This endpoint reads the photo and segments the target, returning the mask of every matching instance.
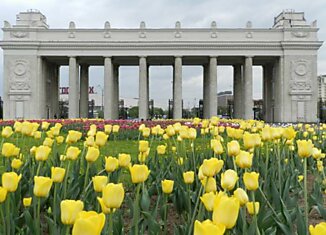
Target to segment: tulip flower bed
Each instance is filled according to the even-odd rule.
[[[326,234],[326,210],[325,206],[326,184],[324,165],[325,153],[326,125],[290,125],[282,127],[266,125],[262,122],[237,120],[227,121],[216,118],[202,120],[197,119],[180,122],[170,121],[141,122],[92,120],[2,121],[0,147],[1,151],[0,168],[1,181],[0,192],[0,234],[72,234],[76,235],[91,234],[218,234]]]

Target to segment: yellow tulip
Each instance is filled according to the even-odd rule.
[[[238,141],[234,140],[233,140],[228,143],[227,144],[228,154],[229,156],[233,156],[233,157],[238,155],[240,151],[240,146]]]
[[[186,171],[188,172],[184,172],[183,175],[184,182],[187,184],[192,184],[194,180],[194,171]]]
[[[197,135],[197,130],[193,128],[189,128],[188,133],[188,135],[189,139],[194,140],[196,139]]]
[[[248,212],[251,215],[255,215],[256,213],[256,216],[259,212],[260,204],[259,202],[252,203],[254,202],[247,202],[246,205]]]
[[[209,220],[206,220],[203,222],[202,223],[197,220],[195,221],[194,230],[194,235],[223,235],[225,231],[225,226],[221,224],[216,224]]]
[[[20,133],[21,133],[22,125],[22,123],[18,121],[15,121],[14,126],[14,128],[15,132]]]
[[[43,130],[47,130],[49,128],[50,124],[49,122],[43,121],[41,125],[41,129]]]
[[[180,156],[177,160],[177,164],[179,165],[183,165],[184,161],[185,160],[181,157]]]
[[[12,127],[11,126],[7,126],[3,128],[1,134],[3,138],[9,138],[13,133]]]
[[[298,152],[299,157],[302,158],[307,158],[311,156],[313,152],[313,142],[312,144],[311,140],[297,140]]]
[[[143,138],[144,137],[146,138],[149,137],[150,133],[150,128],[146,127],[144,127],[142,131]]]
[[[136,164],[134,165],[129,167],[129,170],[131,175],[132,183],[141,183],[147,180],[148,177],[150,173],[147,166],[146,165],[142,165]]]
[[[105,157],[105,168],[107,172],[113,172],[118,168],[119,164],[119,160],[116,158],[109,156],[110,157]]]
[[[97,146],[101,147],[105,145],[107,141],[108,137],[108,135],[107,135],[103,132],[102,131],[98,131],[96,134],[96,138],[95,142]]]
[[[325,153],[324,155],[321,151],[322,150],[314,147],[312,150],[312,155],[314,159],[318,160],[325,157]]]
[[[118,125],[113,125],[112,128],[112,132],[114,133],[118,133],[120,128],[120,126]]]
[[[63,182],[63,180],[65,176],[65,171],[67,171],[63,168],[57,167],[51,167],[51,179],[52,179],[54,183],[59,183]]]
[[[142,140],[140,140],[139,143],[139,152],[147,152],[148,148],[149,148],[149,144],[148,141]]]
[[[7,189],[8,192],[15,192],[17,190],[19,182],[21,179],[22,175],[17,175],[17,173],[13,172],[4,172],[2,176],[2,186]]]
[[[248,196],[246,192],[246,191],[241,188],[237,188],[233,193],[233,194],[239,201],[241,206],[245,205],[249,200]]]
[[[66,138],[66,143],[69,144],[75,143],[79,140],[81,139],[82,135],[82,133],[78,131],[73,130],[69,130],[68,133],[67,137]]]
[[[224,151],[223,147],[220,141],[216,141],[215,145],[213,146],[213,150],[215,154],[219,155],[223,153]]]
[[[78,215],[83,209],[84,207],[84,203],[80,200],[62,200],[60,204],[61,212],[61,222],[66,225],[70,225],[74,224]]]
[[[25,121],[22,123],[21,132],[22,134],[28,136],[30,136],[33,132],[34,127],[33,124],[27,121]]]
[[[32,201],[32,197],[27,197],[29,198],[23,198],[23,203],[24,207],[29,207],[31,205]]]
[[[23,162],[19,159],[16,159],[16,158],[12,160],[11,165],[12,168],[17,170],[18,169],[22,166]]]
[[[115,212],[116,209],[114,207],[113,209],[106,207],[106,205],[104,203],[103,199],[99,197],[97,197],[97,199],[101,207],[101,209],[104,214],[108,214],[112,212]]]
[[[104,131],[106,134],[110,134],[112,130],[112,125],[108,125],[110,124],[104,126]]]
[[[165,154],[166,150],[166,146],[164,145],[158,145],[157,148],[157,154],[161,155]]]
[[[56,143],[59,144],[63,143],[64,139],[64,137],[62,136],[57,136],[56,138],[55,136]]]
[[[66,152],[66,159],[71,160],[76,160],[81,152],[81,150],[77,147],[72,146],[68,147],[68,148]]]
[[[207,177],[202,180],[201,181],[202,185],[204,186],[206,194],[207,193],[211,192],[215,192],[217,191],[217,187],[215,178],[213,177]]]
[[[120,208],[122,203],[123,202],[125,193],[124,190],[122,183],[118,184],[109,183],[103,188],[102,193],[102,198],[104,203],[107,208]]]
[[[202,165],[201,165],[198,170],[198,179],[201,180],[205,179],[206,177],[206,175],[205,177],[202,171]]]
[[[208,193],[202,194],[204,195],[200,197],[200,198],[205,207],[207,211],[213,211],[215,199],[216,198],[216,194],[214,192],[210,192]]]
[[[40,139],[42,136],[42,132],[38,131],[35,131],[33,135],[34,139]]]
[[[100,154],[100,152],[98,148],[94,147],[88,147],[88,150],[86,155],[85,158],[88,162],[92,162],[96,161]]]
[[[291,140],[295,138],[296,136],[296,132],[293,127],[294,126],[290,126],[284,129],[282,134],[284,135],[282,136],[288,140]]]
[[[255,135],[247,132],[243,135],[243,139],[244,147],[247,149],[251,149],[255,147],[256,146],[256,142]]]
[[[303,175],[299,175],[298,178],[298,182],[301,182],[304,178],[304,176]]]
[[[118,160],[120,168],[121,167],[125,167],[125,168],[130,166],[131,161],[131,157],[130,154],[126,154],[122,153],[118,155]]]
[[[139,162],[144,163],[148,157],[150,151],[149,147],[148,150],[145,152],[139,152],[138,157]]]
[[[229,191],[233,189],[235,185],[238,180],[238,176],[236,172],[233,170],[229,169],[222,173],[221,176],[221,185],[224,190],[228,190]]]
[[[16,146],[14,144],[10,143],[4,143],[2,146],[2,150],[1,154],[5,157],[10,157],[14,156],[15,152],[15,150]]]
[[[252,165],[253,154],[246,151],[242,151],[242,149],[239,154],[236,157],[236,161],[235,161],[237,165],[238,166],[243,169],[246,168],[250,168]]]
[[[46,137],[44,141],[43,142],[44,147],[45,146],[52,147],[54,140],[51,138]]]
[[[33,192],[35,196],[40,197],[48,197],[49,192],[52,186],[53,181],[51,178],[47,177],[38,176],[34,176],[34,188]]]
[[[86,139],[84,143],[84,146],[89,147],[95,147],[96,144],[95,143],[94,136],[90,136],[86,137]]]
[[[230,229],[234,227],[236,223],[238,217],[240,206],[239,200],[237,198],[233,197],[229,197],[225,195],[219,197],[218,198],[215,202],[215,203],[213,211],[213,222],[216,224],[222,224],[228,229]]]
[[[106,176],[94,176],[93,178],[92,176],[92,180],[95,193],[96,192],[102,192],[103,188],[105,187],[108,182],[108,177]]]
[[[168,125],[165,131],[166,131],[166,134],[170,137],[175,135],[175,130],[173,126],[172,125]]]
[[[90,125],[90,128],[88,132],[87,131],[87,136],[95,136],[97,130],[97,126],[95,124],[91,124],[93,125]]]
[[[174,181],[172,180],[168,180],[166,179],[161,181],[162,191],[166,194],[168,194],[172,193],[174,184]]]
[[[216,175],[222,169],[224,162],[223,160],[220,160],[216,158],[213,158],[209,159],[205,159],[203,162],[202,167],[202,171],[204,175],[208,177],[212,177]]]
[[[317,160],[317,169],[319,172],[323,172],[324,168],[323,165],[323,161],[319,160]]]
[[[42,145],[38,147],[37,148],[35,152],[35,159],[38,161],[45,161],[47,160],[49,155],[51,151],[51,148],[47,146]]]
[[[105,215],[102,213],[99,214],[94,211],[90,211],[86,212],[87,211],[83,211],[78,214],[78,215],[76,220],[73,226],[72,233],[72,235],[80,235],[84,234],[91,235],[100,235],[104,226],[105,222]]]
[[[254,190],[258,189],[259,185],[259,173],[253,172],[250,173],[246,172],[245,171],[243,178],[246,189],[250,191],[254,191]]]
[[[312,225],[309,226],[309,229],[310,235],[319,235],[326,234],[326,222],[322,222],[318,224],[315,227]]]
[[[1,187],[0,185],[0,203],[3,203],[6,199],[8,190],[4,187]]]

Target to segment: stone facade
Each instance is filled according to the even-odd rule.
[[[214,22],[207,28],[182,28],[181,23],[177,21],[174,28],[156,29],[146,28],[145,22],[141,22],[139,29],[121,29],[111,28],[110,23],[105,21],[103,29],[85,29],[77,28],[74,22],[70,22],[68,29],[50,29],[43,14],[37,11],[18,13],[15,26],[5,21],[3,29],[4,35],[0,45],[4,51],[4,119],[27,118],[42,118],[53,117],[58,112],[59,88],[59,66],[69,65],[69,118],[83,117],[86,115],[88,76],[89,65],[104,65],[104,114],[107,119],[118,119],[119,81],[119,65],[139,65],[139,118],[148,118],[149,84],[148,68],[152,65],[173,65],[173,92],[174,118],[182,118],[182,66],[191,65],[202,65],[204,69],[204,117],[208,118],[217,114],[217,65],[234,65],[234,96],[235,117],[248,119],[253,118],[252,83],[252,65],[262,65],[264,73],[264,87],[263,91],[265,120],[276,122],[315,122],[317,118],[318,85],[317,80],[317,52],[322,43],[317,37],[318,28],[315,21],[308,25],[302,12],[281,12],[274,20],[274,27],[267,29],[252,28],[252,22],[247,22],[244,28],[235,29],[221,28]]]

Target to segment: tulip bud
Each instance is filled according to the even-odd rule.
[[[165,194],[169,194],[172,193],[173,189],[174,181],[172,180],[168,180],[164,179],[166,180],[161,181],[162,190]]]

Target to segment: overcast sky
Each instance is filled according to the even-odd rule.
[[[293,9],[297,11],[304,11],[306,20],[310,23],[314,20],[318,20],[319,34],[319,40],[326,40],[326,0],[275,0],[271,1],[255,0],[230,0],[226,1],[208,0],[109,0],[0,0],[0,22],[6,20],[15,25],[15,18],[17,13],[31,9],[39,9],[47,18],[47,22],[50,28],[67,28],[70,21],[74,21],[77,28],[103,28],[105,21],[109,21],[112,28],[139,28],[139,23],[145,20],[147,28],[174,27],[176,21],[180,21],[183,27],[209,27],[212,20],[217,22],[218,27],[225,28],[243,28],[248,20],[252,21],[254,28],[272,28],[274,18],[284,9]],[[168,98],[172,98],[172,68],[165,66],[150,67],[150,98],[154,100],[156,106],[166,107]],[[183,66],[183,98],[185,107],[193,107],[202,97],[202,68],[198,66]],[[138,67],[124,67],[120,68],[120,98],[134,99],[138,97]],[[218,91],[232,90],[232,67],[218,66]],[[103,86],[103,67],[90,67],[90,85],[96,87]],[[261,98],[262,94],[261,67],[254,67],[254,98]],[[326,74],[326,50],[324,46],[319,49],[318,66],[318,74]],[[62,67],[60,86],[68,86],[67,67]],[[3,65],[3,51],[0,49],[0,95],[2,95]],[[2,31],[0,31],[0,38],[2,38]]]

